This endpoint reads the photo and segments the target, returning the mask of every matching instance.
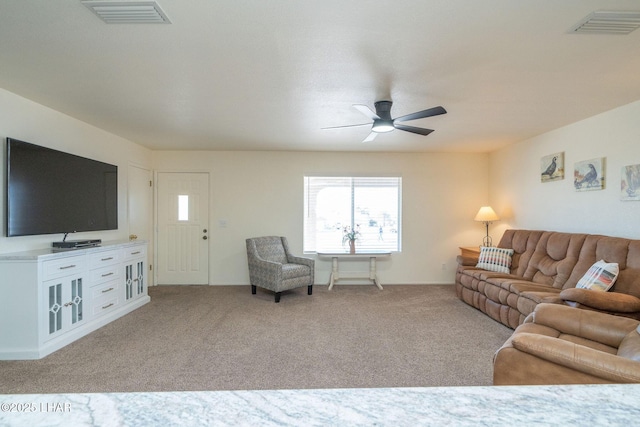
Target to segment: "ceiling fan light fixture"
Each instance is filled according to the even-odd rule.
[[[352,106],[373,121],[369,135],[362,142],[369,142],[374,140],[379,133],[387,133],[396,129],[424,136],[430,134],[434,130],[418,127],[405,125],[401,122],[421,119],[448,113],[442,106],[431,108],[406,115],[400,117],[392,118],[390,112],[393,101],[379,101],[374,103],[376,110],[375,112],[365,105],[359,104],[355,104]],[[366,123],[361,124],[323,128],[324,129],[349,128],[370,125]]]
[[[378,133],[384,133],[389,132],[395,129],[395,128],[392,121],[380,120],[376,120],[373,125],[372,127],[372,131]]]

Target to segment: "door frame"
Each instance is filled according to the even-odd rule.
[[[210,222],[212,201],[211,192],[211,171],[198,169],[197,170],[162,169],[164,170],[153,170],[153,205],[153,229],[154,249],[153,260],[154,264],[153,273],[153,283],[157,285],[158,263],[158,232],[159,234],[158,213],[159,208],[158,203],[158,175],[161,173],[201,173],[209,175],[209,197],[208,206],[209,218],[206,219]],[[210,278],[211,276],[210,266],[211,248],[211,239],[209,233],[209,238],[207,242],[209,256],[207,260],[208,276],[209,278],[207,286],[211,286]],[[210,223],[208,228],[210,231]]]
[[[130,183],[131,177],[129,173],[132,167],[143,170],[148,172],[148,177],[151,184],[151,191],[149,209],[152,217],[147,219],[151,221],[149,229],[148,244],[150,254],[147,255],[147,263],[152,266],[152,270],[148,272],[148,286],[154,286],[155,282],[155,278],[152,273],[155,271],[155,261],[154,257],[155,241],[154,217],[155,203],[155,183],[154,172],[152,168],[135,162],[129,162],[127,169],[127,227],[128,225],[127,235],[131,236],[130,207]]]

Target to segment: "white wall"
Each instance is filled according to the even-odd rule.
[[[379,276],[383,284],[454,283],[455,259],[459,246],[479,244],[484,233],[482,225],[472,221],[477,209],[488,201],[488,154],[352,153],[282,152],[205,152],[155,151],[153,155],[154,169],[159,172],[182,171],[209,172],[211,177],[210,242],[210,281],[212,285],[249,284],[245,245],[245,238],[264,235],[282,235],[287,237],[293,253],[302,254],[303,212],[303,175],[308,174],[400,174],[403,179],[403,219],[402,252],[378,263]],[[327,283],[330,271],[330,260],[316,259],[316,283]],[[227,228],[217,227],[220,220],[226,220]],[[363,269],[361,264],[351,268]]]
[[[128,238],[127,206],[127,177],[129,163],[151,168],[151,151],[141,146],[92,126],[73,118],[4,90],[0,88],[0,138],[2,142],[0,161],[2,166],[1,189],[5,184],[5,138],[9,137],[117,165],[118,169],[118,230],[75,234],[69,239],[100,238],[104,240],[118,240]],[[5,253],[50,247],[52,241],[61,240],[62,235],[6,237],[4,232],[0,237],[0,252]],[[3,195],[0,212],[0,223],[4,227],[5,201]]]
[[[211,205],[209,226],[211,230],[210,283],[214,285],[235,284],[249,284],[244,241],[247,237],[271,234],[286,235],[295,253],[302,253],[303,175],[308,174],[400,174],[403,178],[403,251],[379,263],[380,278],[385,284],[415,283],[453,283],[458,246],[478,245],[484,233],[483,227],[472,220],[478,208],[489,201],[488,180],[489,155],[485,154],[420,153],[331,153],[309,152],[185,152],[175,151],[153,152],[141,146],[14,94],[0,89],[0,138],[10,137],[118,165],[119,169],[119,230],[94,233],[79,233],[72,238],[100,238],[104,240],[126,239],[128,235],[127,208],[127,181],[128,165],[134,164],[160,171],[207,171],[211,177]],[[0,253],[49,247],[52,241],[61,239],[61,235],[9,237],[0,237]],[[318,284],[328,281],[330,261],[318,259],[316,272]],[[227,221],[227,228],[219,228],[217,222],[222,219]],[[0,223],[4,223],[4,205],[0,211]],[[351,269],[360,269],[364,266],[351,264]],[[4,149],[0,161],[4,165]]]
[[[11,137],[115,164],[119,166],[119,230],[98,233],[81,233],[74,237],[94,237],[106,240],[126,239],[128,235],[126,192],[128,167],[131,163],[161,171],[206,171],[211,175],[210,227],[211,231],[210,284],[248,284],[244,238],[275,233],[287,236],[295,253],[302,253],[302,177],[306,174],[400,174],[403,178],[403,251],[378,264],[382,283],[453,283],[457,247],[479,244],[485,228],[471,220],[479,207],[490,202],[502,220],[492,224],[490,232],[496,242],[507,227],[595,233],[640,238],[640,202],[621,201],[619,195],[620,170],[622,166],[640,163],[640,101],[622,107],[488,154],[416,153],[230,152],[187,152],[173,151],[153,152],[141,146],[6,91],[0,89],[0,138]],[[574,190],[572,174],[574,162],[606,156],[607,185],[602,191],[578,192]],[[561,182],[540,183],[540,157],[561,151],[565,153],[566,177]],[[36,236],[10,237],[0,236],[0,253],[47,247],[61,236]],[[317,284],[328,281],[330,261],[317,259]],[[218,220],[227,220],[227,228],[218,228]],[[4,224],[4,196],[0,218]],[[4,148],[0,153],[0,164],[4,164]],[[4,188],[4,170],[0,178]]]
[[[640,201],[620,201],[621,166],[640,164],[640,101],[638,101],[497,151],[490,155],[490,199],[492,205],[503,221],[494,224],[498,237],[505,228],[537,229],[610,235],[639,239],[640,235]],[[575,192],[573,176],[574,163],[599,157],[606,157],[606,189],[597,191]],[[544,183],[540,183],[540,158],[557,152],[565,152],[565,180]]]

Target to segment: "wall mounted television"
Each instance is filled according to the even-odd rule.
[[[118,228],[117,183],[117,166],[10,138],[6,140],[6,201],[5,230],[7,236],[18,236],[65,233],[80,232],[106,230],[114,230]]]

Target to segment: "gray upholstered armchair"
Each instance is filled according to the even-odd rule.
[[[289,251],[286,237],[269,236],[246,239],[248,262],[251,288],[252,294],[256,294],[256,287],[264,288],[275,292],[275,303],[280,302],[281,291],[307,286],[308,295],[312,295],[312,288],[314,281],[314,259],[293,256]]]

